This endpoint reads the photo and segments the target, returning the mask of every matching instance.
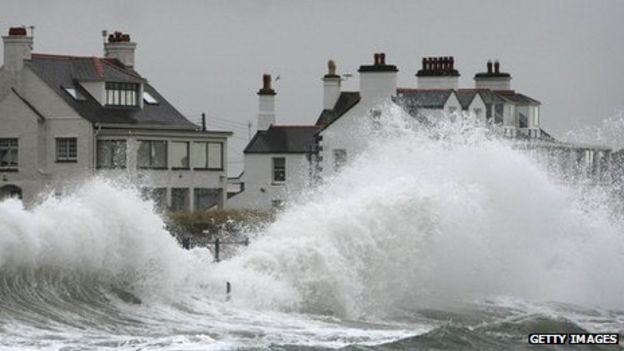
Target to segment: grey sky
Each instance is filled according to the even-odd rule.
[[[357,88],[357,67],[363,63],[371,63],[373,52],[386,51],[387,60],[399,67],[399,86],[415,86],[421,57],[431,55],[452,55],[461,74],[460,87],[473,87],[473,74],[484,69],[487,58],[500,59],[502,69],[512,74],[512,88],[542,101],[542,119],[545,129],[560,134],[573,125],[595,124],[624,106],[623,64],[624,44],[623,35],[624,1],[368,1],[71,1],[1,0],[0,29],[4,33],[10,25],[35,25],[35,52],[95,55],[102,54],[101,29],[126,31],[137,44],[136,68],[185,114],[196,119],[200,112],[217,117],[212,126],[221,129],[233,126],[236,133],[231,156],[232,162],[239,162],[247,137],[244,124],[256,119],[258,89],[264,72],[281,76],[276,85],[277,94],[278,124],[308,124],[314,122],[322,106],[322,87],[320,79],[325,72],[327,59],[334,58],[340,73],[355,73],[354,77],[343,85],[345,90]]]

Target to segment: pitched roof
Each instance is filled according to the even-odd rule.
[[[41,54],[32,54],[32,59],[27,63],[38,76],[45,82],[69,105],[84,118],[94,123],[111,124],[129,124],[148,128],[155,125],[181,129],[196,130],[197,126],[188,120],[179,112],[142,77],[131,68],[125,66],[117,60],[106,58],[69,56]],[[144,104],[143,108],[123,106],[103,106],[78,83],[87,81],[101,81],[133,83],[143,83],[144,91],[150,94],[157,100],[159,104]],[[66,93],[63,88],[74,88],[87,98],[83,101],[76,100]]]
[[[347,112],[360,101],[360,96],[359,92],[341,92],[341,93],[333,109],[330,110],[326,109],[322,111],[320,115],[315,124],[315,125],[324,129],[338,119]]]
[[[466,90],[462,89],[456,91],[456,95],[462,107],[462,109],[467,109],[470,105],[476,96],[478,92],[477,90],[472,90],[474,89]]]
[[[518,104],[540,104],[542,103],[538,101],[523,94],[518,93],[512,90],[508,90],[510,91],[494,91],[494,94],[498,95],[511,101]]]
[[[43,114],[39,111],[26,99],[20,94],[18,92],[15,88],[12,87],[11,90],[30,110],[36,114],[40,122],[42,122],[46,120],[46,119]]]
[[[244,153],[311,153],[315,144],[315,134],[320,128],[316,126],[281,126],[271,125],[268,130],[257,132],[244,150]]]
[[[397,102],[400,102],[409,108],[437,108],[435,109],[443,108],[449,98],[454,91],[451,89],[421,89],[399,88],[397,91]]]

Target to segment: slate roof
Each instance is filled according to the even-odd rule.
[[[507,99],[517,104],[541,104],[540,102],[523,94],[518,93],[512,90],[508,91],[498,91],[494,92],[495,94]]]
[[[320,128],[317,126],[281,126],[271,125],[267,131],[258,131],[244,150],[244,154],[255,153],[309,153],[314,151],[315,139],[315,135]]]
[[[462,107],[462,109],[467,109],[470,105],[476,96],[478,92],[477,90],[465,90],[461,89],[461,90],[456,91],[456,95]]]
[[[443,108],[453,91],[452,89],[419,89],[399,88],[397,91],[397,101],[409,107],[418,108],[437,108],[435,109]]]
[[[337,101],[332,110],[325,109],[321,113],[315,124],[315,125],[324,129],[347,112],[360,101],[360,96],[359,92],[341,92],[341,93]]]
[[[41,54],[32,54],[32,61],[26,61],[33,71],[82,117],[93,123],[110,124],[128,124],[148,128],[152,126],[161,128],[165,127],[175,129],[198,130],[197,126],[188,120],[179,112],[142,77],[135,71],[115,59]],[[138,83],[143,83],[144,89],[158,101],[156,105],[144,104],[143,108],[123,106],[103,106],[84,89],[79,83],[81,81],[100,81]],[[86,97],[85,101],[78,101],[65,92],[63,88],[75,88]]]

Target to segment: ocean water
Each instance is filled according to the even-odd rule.
[[[624,226],[611,188],[588,186],[553,173],[537,154],[527,154],[465,118],[424,126],[389,107],[378,120],[369,120],[352,135],[368,140],[368,149],[353,158],[341,173],[293,199],[275,221],[261,232],[248,231],[252,244],[217,264],[208,249],[182,250],[165,228],[161,216],[130,186],[103,179],[92,179],[61,198],[48,197],[28,210],[15,198],[0,202],[0,350],[42,349],[47,350],[331,350],[536,350],[526,342],[529,332],[624,332]],[[612,350],[614,346],[577,347],[573,349]],[[232,294],[226,299],[225,282],[232,284]],[[558,350],[566,347],[540,346],[539,350]]]

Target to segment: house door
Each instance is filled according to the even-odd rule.
[[[8,185],[0,187],[0,200],[5,198],[12,197],[16,197],[20,199],[22,199],[22,190],[21,188],[14,185]]]

